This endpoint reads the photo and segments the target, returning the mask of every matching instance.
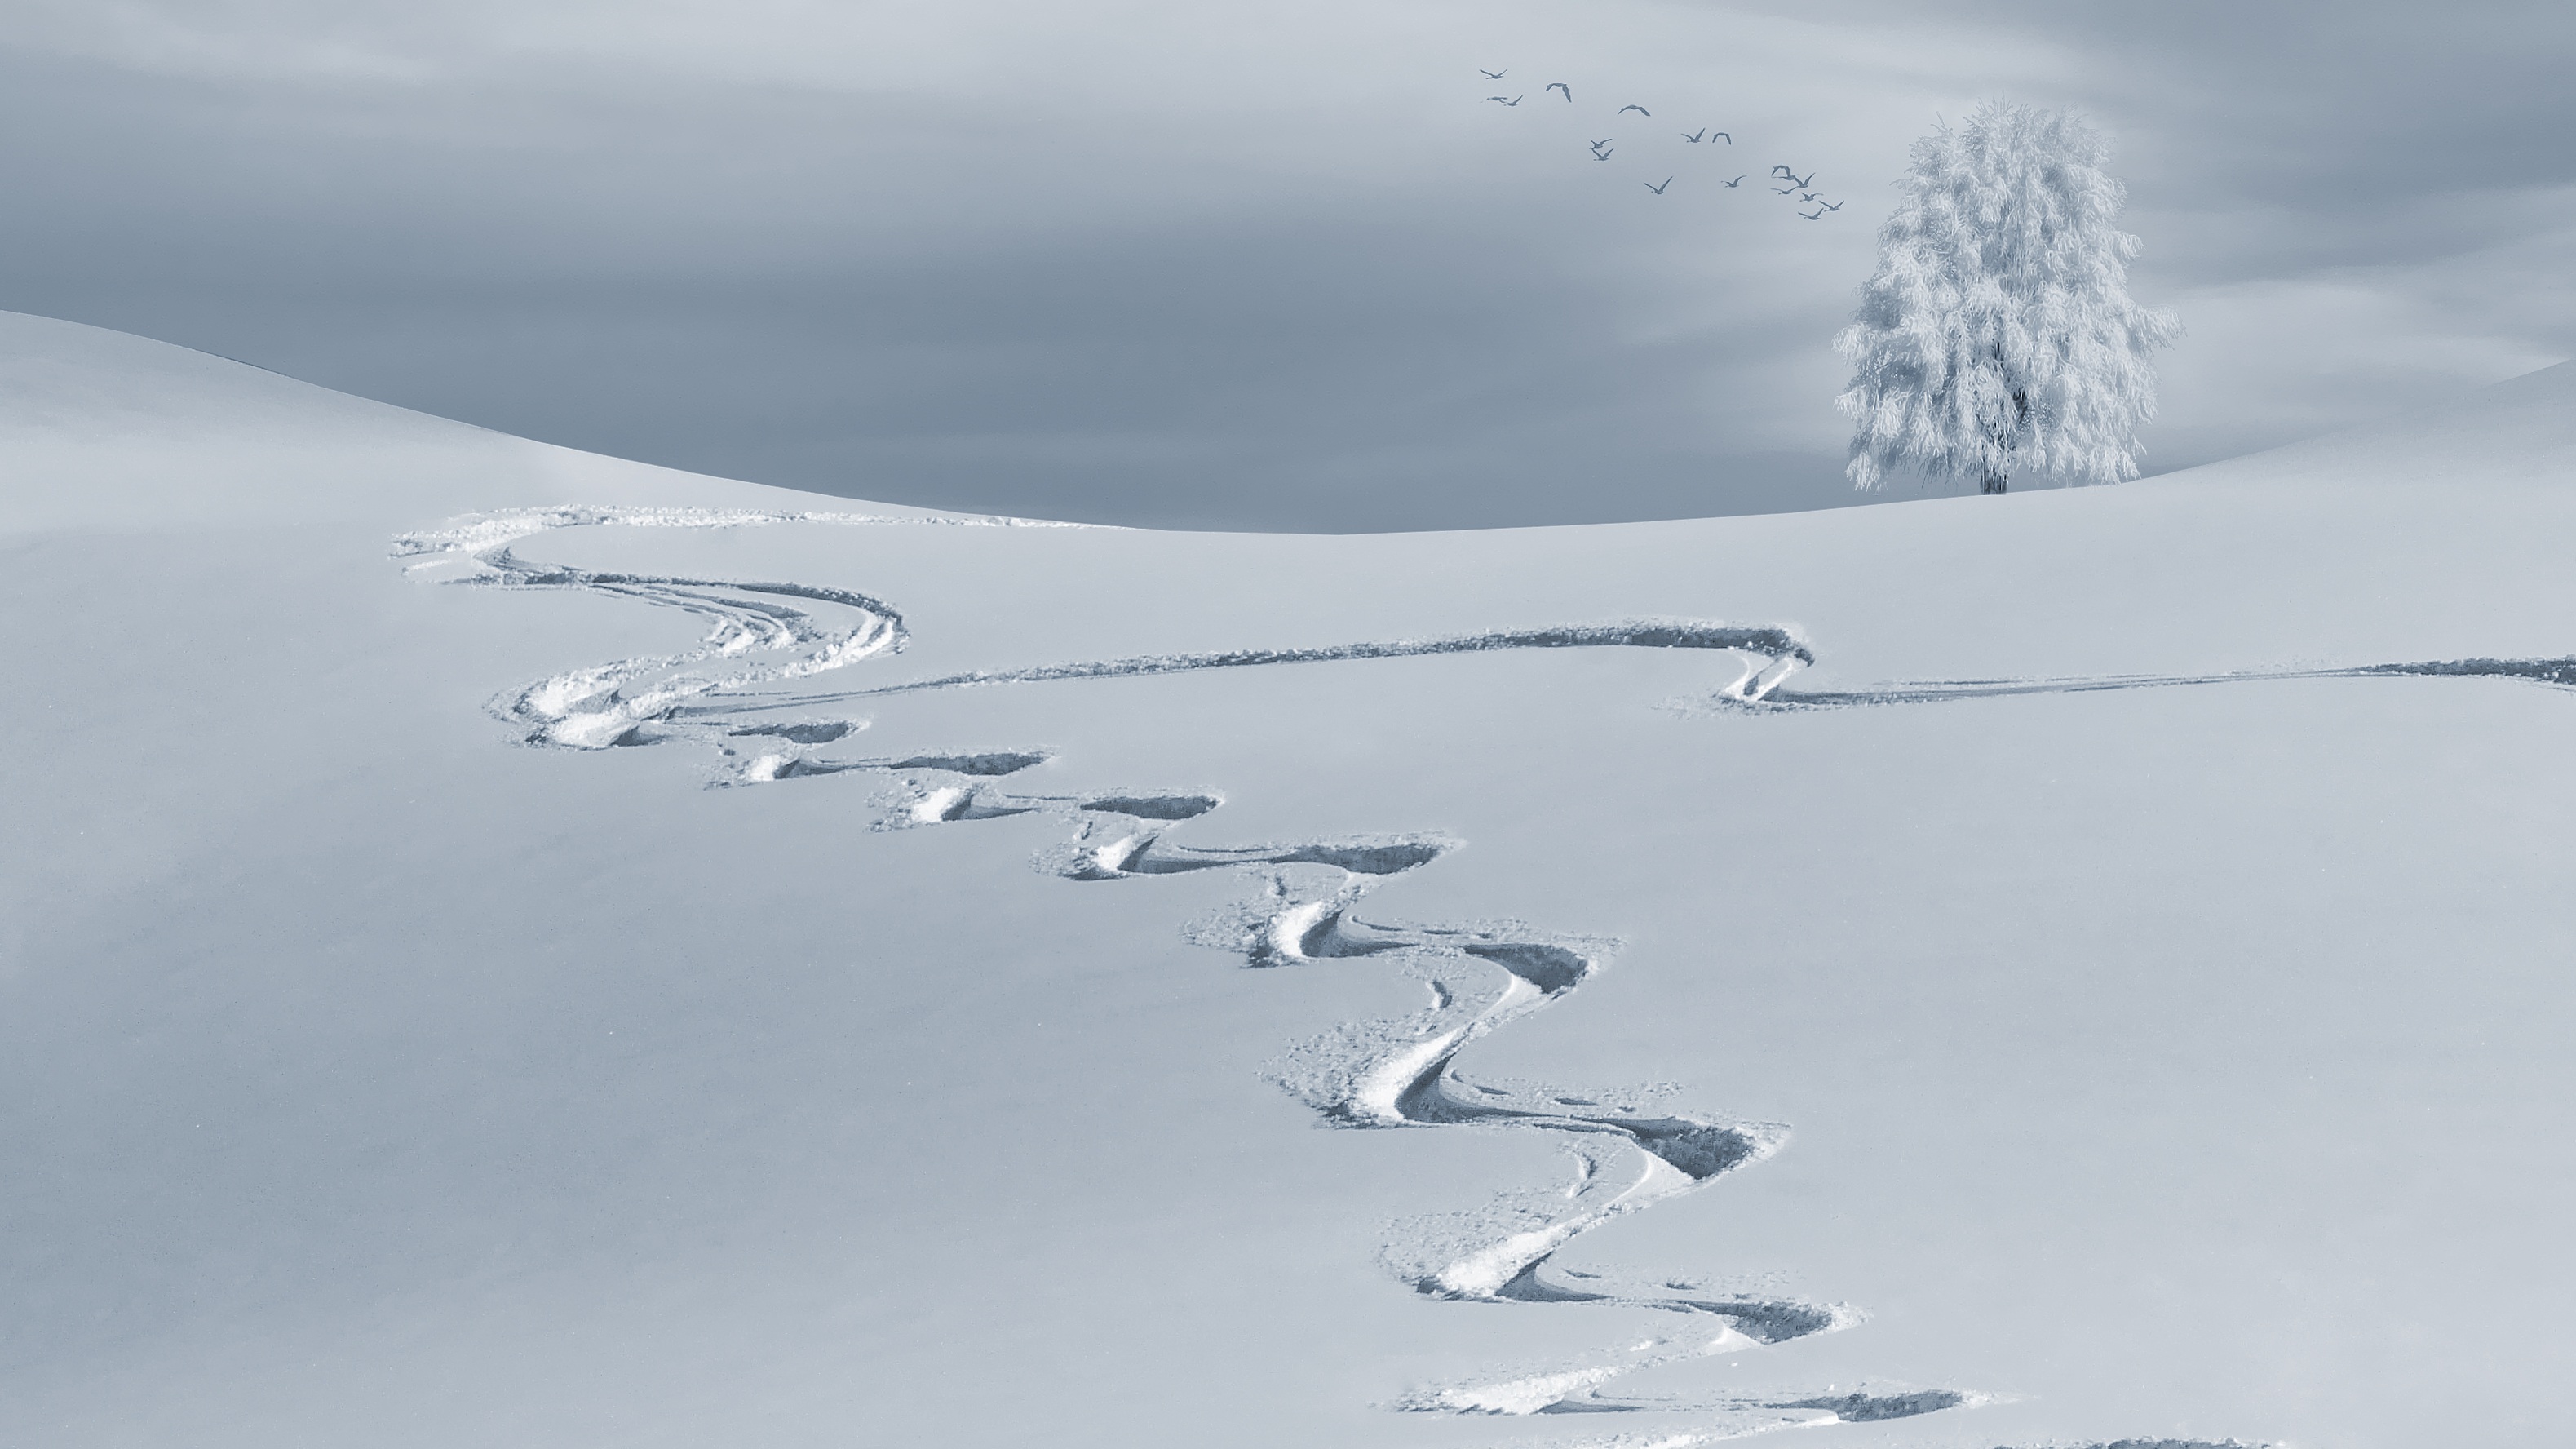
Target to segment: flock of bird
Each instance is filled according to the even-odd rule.
[[[1844,202],[1827,202],[1814,187],[1814,171],[1803,176],[1786,164],[1773,164],[1765,178],[1775,195],[1798,197],[1797,206],[1814,206],[1814,210],[1798,210],[1797,215],[1814,222],[1842,209]],[[1696,132],[1677,132],[1686,143],[1734,145],[1734,138],[1727,132],[1704,126]],[[1589,143],[1593,160],[1607,163],[1618,148],[1613,144],[1618,138],[1611,135]],[[1486,96],[1485,101],[1516,109],[1529,97],[1525,94]],[[1569,83],[1551,81],[1540,94],[1560,93],[1567,105],[1575,104]],[[1644,188],[1658,196],[1665,195],[1676,177],[1668,175],[1661,183],[1640,181]],[[1627,104],[1614,113],[1614,118],[1633,112],[1650,121],[1653,113],[1643,104]],[[1487,81],[1501,81],[1509,75],[1509,70],[1483,70],[1478,71]],[[1737,189],[1750,177],[1749,172],[1718,183],[1728,189]]]

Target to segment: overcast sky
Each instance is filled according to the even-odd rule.
[[[0,32],[0,305],[167,338],[346,390],[543,439],[732,476],[886,499],[1184,527],[1407,528],[1710,514],[1847,502],[1832,334],[1849,315],[1911,140],[1984,97],[2082,106],[2111,134],[2144,247],[2132,290],[2184,317],[2148,442],[2153,472],[2273,444],[2576,356],[2576,8],[2561,4],[2016,4],[1975,0],[1750,5],[1302,0],[1296,4],[505,0],[405,4],[7,0]],[[1793,164],[1846,209],[1811,224],[1757,183],[1772,162]]]

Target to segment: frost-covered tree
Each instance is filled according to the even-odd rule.
[[[1987,102],[1956,131],[1944,124],[1914,145],[1900,204],[1880,232],[1882,258],[1853,323],[1835,338],[1836,350],[1855,364],[1855,377],[1836,405],[1857,420],[1848,473],[1860,488],[1878,487],[1888,470],[1904,465],[1945,480],[1978,479],[1985,493],[2001,493],[2014,472],[2038,473],[2081,482],[2113,482],[2137,476],[2135,428],[2154,415],[2153,353],[2181,331],[2172,312],[2141,307],[2128,296],[2125,268],[2139,241],[2115,226],[2126,190],[2103,170],[2109,150],[2101,135],[2078,114]]]

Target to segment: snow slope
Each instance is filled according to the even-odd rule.
[[[19,1444],[1684,1444],[1781,1429],[1810,1445],[2561,1444],[2570,1436],[2571,1001],[2563,823],[2569,816],[2576,375],[2561,367],[2491,389],[2474,408],[2121,487],[1685,523],[1362,537],[1186,535],[930,517],[597,459],[376,406],[137,338],[0,318],[12,749],[0,1068],[0,1438]]]

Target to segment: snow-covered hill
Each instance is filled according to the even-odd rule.
[[[35,1445],[1676,1445],[1793,1426],[1805,1444],[2558,1444],[2571,1436],[2568,1221],[2576,1212],[2569,893],[2576,375],[2563,366],[2494,388],[2472,408],[2122,487],[1685,523],[1352,538],[1169,534],[940,517],[673,473],[448,425],[137,338],[0,317],[10,779],[0,1057],[0,1440]]]

